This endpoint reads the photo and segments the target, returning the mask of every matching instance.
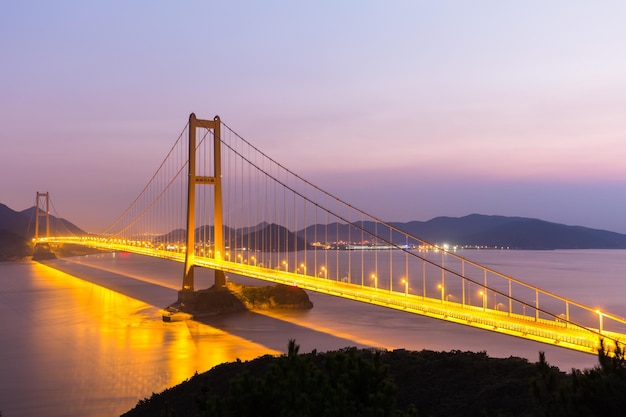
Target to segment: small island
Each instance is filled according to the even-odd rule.
[[[194,292],[193,297],[186,297],[186,302],[177,301],[164,309],[162,316],[164,321],[176,321],[220,314],[242,311],[287,309],[292,310],[304,310],[312,308],[313,304],[304,290],[298,287],[280,284],[268,286],[253,286],[243,285],[228,281],[225,286],[213,286],[208,289]]]

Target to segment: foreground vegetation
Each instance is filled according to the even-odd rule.
[[[603,349],[599,354],[599,365],[589,370],[573,370],[567,374],[548,364],[542,352],[536,364],[520,358],[490,358],[483,352],[477,353],[456,351],[444,352],[395,350],[391,351],[360,350],[348,348],[333,352],[300,354],[294,341],[290,341],[287,355],[276,357],[267,355],[248,362],[239,361],[220,365],[177,386],[139,402],[125,417],[157,416],[462,416],[579,416],[622,415],[626,407],[626,361],[620,348],[610,356]]]

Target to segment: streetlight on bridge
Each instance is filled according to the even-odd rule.
[[[402,281],[402,282],[405,286],[405,298],[408,294],[408,280],[403,278]]]
[[[598,313],[599,317],[599,333],[602,334],[603,330],[603,313],[598,309],[596,309],[596,313]]]
[[[374,281],[374,288],[377,289],[377,278],[376,274],[372,273],[371,276],[371,277]]]
[[[441,296],[441,301],[443,304],[444,300],[444,295],[445,289],[443,285],[439,284],[438,287],[439,290],[440,288]]]
[[[320,275],[324,277],[326,280],[327,276],[327,272],[326,267],[322,266],[320,270]]]
[[[486,309],[487,293],[484,291],[480,291],[479,294],[481,295],[483,303],[483,310],[487,310]]]

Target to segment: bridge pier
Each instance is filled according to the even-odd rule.
[[[226,276],[224,271],[220,270],[214,270],[214,283],[215,287],[225,287],[226,285]]]
[[[177,303],[182,305],[189,306],[194,306],[197,302],[198,295],[199,291],[187,288],[184,288],[180,290],[179,289],[178,294]],[[213,289],[222,289],[226,288],[226,276],[224,271],[214,269],[214,282]]]
[[[193,290],[187,290],[183,289],[178,291],[178,296],[177,303],[182,306],[195,306],[197,298],[197,292]]]

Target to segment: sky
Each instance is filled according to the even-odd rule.
[[[333,1],[66,1],[0,0],[0,202],[19,212],[34,205],[37,191],[50,193],[56,213],[92,233],[104,230],[139,194],[185,126],[190,113],[209,120],[215,115],[256,147],[307,180],[372,215],[388,221],[428,220],[438,216],[458,217],[474,213],[526,217],[626,233],[626,2],[620,1]]]

